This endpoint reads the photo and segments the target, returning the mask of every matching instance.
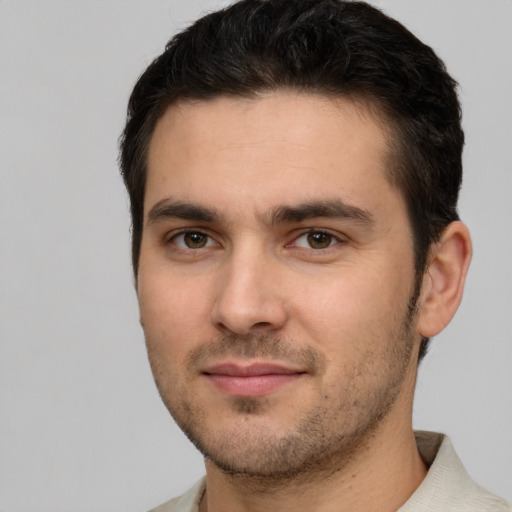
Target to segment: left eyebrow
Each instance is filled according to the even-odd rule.
[[[370,226],[374,225],[374,220],[370,212],[362,208],[347,203],[340,200],[335,199],[333,200],[307,202],[292,206],[279,206],[272,211],[266,223],[272,226],[283,223],[293,223],[315,218],[330,218],[351,220],[363,225]]]
[[[156,203],[149,211],[147,217],[147,224],[153,224],[163,220],[174,218],[199,222],[212,223],[219,221],[220,217],[219,213],[214,209],[193,203],[177,201],[173,201],[170,199],[165,199]]]

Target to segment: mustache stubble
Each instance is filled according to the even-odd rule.
[[[322,373],[326,365],[325,356],[312,347],[299,347],[291,340],[266,333],[244,337],[228,334],[216,341],[208,342],[197,347],[190,352],[186,359],[186,368],[194,373],[213,361],[230,357],[245,359],[263,359],[267,361],[276,361],[302,368],[312,375]]]

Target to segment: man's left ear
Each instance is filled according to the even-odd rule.
[[[427,269],[424,275],[419,305],[417,328],[418,333],[426,338],[436,335],[446,327],[454,315],[461,301],[466,277],[472,254],[472,247],[470,235],[467,227],[460,220],[449,224],[444,230],[438,242],[432,245]]]

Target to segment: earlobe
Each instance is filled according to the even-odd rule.
[[[466,226],[460,220],[449,224],[444,230],[439,241],[432,245],[428,267],[424,275],[418,318],[417,329],[419,334],[425,337],[430,337],[436,335],[444,329],[451,320],[457,310],[462,298],[465,280],[471,259],[472,253],[472,247],[470,235]]]

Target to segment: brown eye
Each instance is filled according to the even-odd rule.
[[[208,241],[208,236],[202,233],[198,232],[188,232],[183,235],[183,239],[185,244],[188,248],[195,249],[201,248],[205,247]]]
[[[176,246],[182,249],[200,249],[208,247],[213,247],[217,245],[213,239],[209,236],[204,233],[197,231],[187,231],[174,236],[172,239],[172,243]]]
[[[293,246],[304,249],[312,249],[317,250],[326,249],[338,244],[341,240],[338,237],[327,232],[321,231],[316,230],[305,233],[294,240]]]
[[[333,242],[333,238],[330,234],[321,232],[312,232],[307,235],[307,241],[309,246],[314,249],[324,249],[330,246]]]

